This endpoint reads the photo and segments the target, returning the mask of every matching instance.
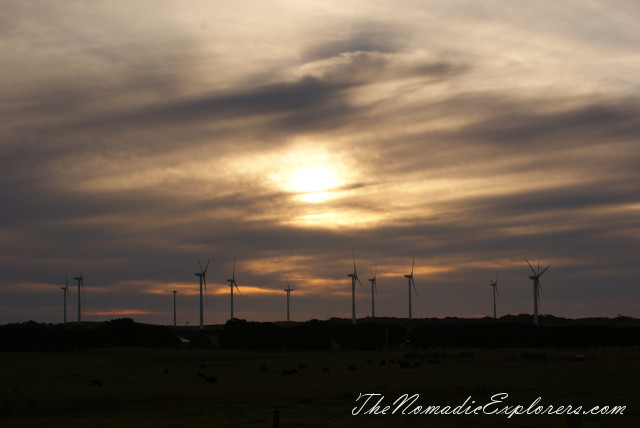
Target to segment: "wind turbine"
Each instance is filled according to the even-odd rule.
[[[239,290],[237,282],[235,278],[235,270],[236,260],[234,257],[234,262],[233,269],[232,278],[227,280],[228,283],[229,281],[230,287],[230,294],[231,298],[230,305],[230,312],[231,318],[229,319],[233,320],[234,319],[234,315],[233,310],[234,310],[233,303],[233,287],[235,286],[239,294],[240,293],[241,294]]]
[[[539,293],[541,289],[540,281],[539,279],[542,275],[550,266],[549,264],[544,270],[540,271],[539,260],[538,262],[537,273],[526,258],[525,260],[531,269],[534,275],[528,277],[533,280],[534,290],[534,324],[538,326],[538,311]]]
[[[78,277],[74,277],[74,278],[78,283],[78,323],[82,322],[81,321],[81,288],[82,290],[82,294],[84,294],[84,286],[82,272],[81,273]]]
[[[65,287],[62,287],[64,299],[64,323],[68,322],[67,321],[67,295],[69,295],[68,286],[68,276],[66,273],[65,278]]]
[[[200,306],[200,329],[203,329],[203,284],[204,282],[205,297],[208,304],[208,298],[206,290],[206,273],[210,260],[208,259],[207,263],[204,269],[203,269],[199,259],[197,259],[200,267],[200,272],[194,275],[200,278],[200,302],[199,300]],[[174,292],[174,325],[175,323],[175,290]]]
[[[287,284],[288,288],[283,290],[284,291],[287,293],[287,322],[291,321],[290,320],[290,310],[289,312],[290,305],[289,307],[290,299],[290,295],[291,291],[293,291],[296,289],[291,289],[290,286],[288,278],[288,275],[287,277]]]
[[[356,322],[356,318],[355,299],[355,284],[356,280],[361,286],[361,283],[358,277],[356,269],[355,258],[355,254],[353,249],[352,247],[353,259],[353,273],[346,275],[351,278],[352,282],[352,322],[355,326]]]
[[[412,319],[412,296],[411,289],[412,283],[417,298],[417,289],[416,289],[414,280],[413,276],[415,261],[415,257],[414,255],[412,266],[411,274],[403,276],[408,279],[408,283],[409,303],[409,319]]]
[[[173,290],[173,326],[176,327],[176,296],[177,290]]]
[[[375,318],[375,310],[374,291],[376,296],[377,294],[377,288],[376,281],[377,269],[375,273],[370,271],[371,275],[372,273],[372,278],[368,279],[371,283],[372,301],[372,318]]]
[[[494,319],[496,319],[497,318],[496,313],[496,294],[500,295],[499,294],[497,288],[498,282],[498,278],[499,272],[497,272],[495,280],[490,280],[490,286],[492,286],[493,290],[493,305]]]

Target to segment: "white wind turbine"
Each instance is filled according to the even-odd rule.
[[[375,299],[374,294],[377,295],[377,285],[376,283],[377,269],[375,273],[370,271],[371,275],[372,273],[372,278],[368,278],[371,283],[371,287],[372,307],[372,318],[375,318]]]
[[[497,287],[498,283],[498,278],[499,272],[497,272],[495,280],[490,280],[490,286],[492,286],[493,290],[493,307],[494,319],[496,319],[497,318],[496,313],[496,294],[498,294],[499,295]]]
[[[198,277],[199,277],[200,281],[200,286],[199,290],[200,294],[199,306],[200,312],[200,329],[203,329],[203,283],[204,285],[205,297],[208,304],[208,298],[206,288],[206,272],[209,265],[210,259],[208,259],[207,263],[204,269],[203,269],[199,259],[197,259],[200,268],[200,272],[193,274]],[[175,290],[174,292],[174,325],[175,323]]]
[[[533,280],[534,290],[534,324],[538,326],[538,316],[539,294],[541,289],[540,278],[545,271],[551,266],[549,264],[541,273],[540,269],[539,260],[538,262],[537,273],[526,258],[525,260],[531,269],[534,275],[528,277]]]
[[[230,303],[230,312],[231,318],[229,319],[233,320],[234,319],[234,315],[233,294],[233,287],[235,286],[239,294],[241,294],[236,280],[235,277],[235,270],[236,260],[234,257],[234,262],[233,269],[232,278],[227,280],[228,283],[229,281],[230,287],[230,294],[231,298]]]
[[[415,255],[413,259],[411,274],[403,276],[408,279],[408,283],[409,305],[409,319],[412,319],[412,299],[411,286],[413,285],[414,290],[417,298],[417,289],[416,289],[413,275],[415,262]]]
[[[353,273],[348,274],[347,276],[351,278],[352,286],[352,322],[355,326],[356,323],[355,294],[355,284],[356,280],[361,286],[361,283],[358,277],[356,269],[355,258],[355,254],[353,249],[352,247],[353,259]]]
[[[290,320],[290,295],[291,291],[293,291],[296,289],[291,289],[288,278],[288,275],[287,278],[287,289],[282,290],[285,291],[287,294],[287,322],[291,321]]]
[[[82,291],[82,296],[84,293],[84,287],[82,271],[81,273],[78,277],[74,277],[74,278],[78,283],[78,323],[82,322],[81,321],[81,289]]]
[[[69,295],[68,284],[68,276],[66,273],[65,278],[65,287],[62,287],[64,299],[64,323],[68,322],[67,321],[67,295]]]

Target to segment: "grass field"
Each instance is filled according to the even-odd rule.
[[[421,394],[417,404],[459,406],[469,396],[479,404],[488,404],[492,395],[503,392],[510,394],[504,405],[528,405],[539,396],[543,405],[601,406],[625,405],[624,415],[588,415],[583,417],[583,427],[640,426],[640,349],[625,348],[561,349],[475,349],[368,351],[272,352],[201,349],[108,348],[63,352],[0,352],[0,427],[147,427],[271,427],[274,408],[280,410],[280,427],[421,427],[425,426],[516,427],[566,427],[565,416],[544,416],[458,415],[351,415],[359,393],[380,393],[389,405],[402,394]],[[200,374],[216,378],[217,383],[206,383]],[[576,354],[584,354],[584,361],[573,361]],[[294,368],[299,374],[283,375]],[[403,369],[397,360],[406,361]]]

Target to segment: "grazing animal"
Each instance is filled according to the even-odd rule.
[[[348,368],[349,371],[356,371],[356,367],[352,365],[351,364]]]
[[[169,369],[167,368],[164,369],[164,374],[167,375],[169,374]]]
[[[380,366],[385,367],[386,367],[386,360],[381,360],[379,364]]]
[[[367,364],[372,364],[372,360],[370,359],[368,359],[366,360]]]
[[[301,370],[309,368],[307,366],[307,365],[301,363],[301,364],[298,365],[298,369]]]
[[[399,364],[401,369],[409,369],[411,368],[411,364],[405,361],[400,361]]]
[[[416,368],[421,368],[421,364],[418,362],[414,362],[413,366]]]
[[[282,372],[283,376],[292,376],[292,374],[289,370],[285,370]]]
[[[197,374],[197,378],[202,378],[204,379],[206,377],[204,373],[200,372]]]
[[[216,378],[212,376],[205,376],[204,379],[204,383],[214,384],[218,382],[217,378]]]
[[[294,369],[291,369],[290,372],[292,375],[297,375],[299,374],[298,370]]]
[[[263,373],[269,372],[267,371],[269,370],[268,367],[263,365],[262,367],[261,365],[260,371]]]
[[[577,362],[583,362],[585,358],[584,355],[578,354],[574,357],[574,361]]]
[[[101,387],[102,385],[101,381],[99,380],[95,380],[95,379],[91,381],[91,385],[95,387]]]
[[[322,373],[328,373],[330,372],[328,367],[323,367],[322,371],[324,372]]]

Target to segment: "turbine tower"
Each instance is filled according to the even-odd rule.
[[[356,318],[355,299],[355,284],[356,280],[361,286],[361,283],[356,272],[355,255],[353,248],[352,247],[353,259],[353,273],[348,274],[347,276],[351,278],[352,286],[352,322],[355,326],[356,322]]]
[[[538,261],[537,273],[526,258],[525,260],[533,273],[533,275],[528,277],[533,280],[534,290],[534,324],[538,326],[538,314],[539,294],[541,287],[539,278],[550,266],[549,264],[544,270],[540,271],[540,266]]]
[[[376,281],[377,269],[375,273],[370,271],[371,275],[372,273],[372,278],[368,279],[371,283],[371,287],[372,307],[372,318],[375,318],[375,305],[374,292],[376,296],[377,294],[377,288]]]
[[[176,296],[177,290],[173,290],[173,326],[176,327]]]
[[[228,283],[229,281],[230,287],[230,294],[231,298],[230,303],[230,314],[231,318],[229,319],[233,320],[234,318],[233,294],[233,287],[235,286],[239,294],[241,294],[236,280],[235,277],[235,270],[236,260],[234,257],[234,262],[233,269],[232,278],[227,280]]]
[[[69,295],[68,284],[68,277],[69,276],[65,275],[65,287],[62,287],[64,299],[64,315],[63,319],[65,324],[67,321],[67,295]]]
[[[207,263],[204,269],[203,269],[199,259],[197,259],[200,268],[200,272],[194,275],[200,278],[200,298],[199,302],[200,306],[200,329],[203,329],[203,285],[204,283],[205,297],[208,304],[208,298],[206,290],[206,273],[210,260],[208,259]],[[174,292],[174,326],[175,324],[175,290]]]
[[[290,320],[290,295],[291,291],[293,291],[296,289],[291,289],[290,286],[288,278],[288,275],[287,278],[287,284],[288,288],[283,290],[284,291],[287,293],[287,322],[291,321]]]
[[[413,275],[415,262],[415,255],[413,259],[411,274],[403,276],[408,279],[408,283],[409,305],[409,319],[412,319],[412,299],[411,286],[413,285],[414,290],[417,298],[417,289],[416,289]]]
[[[497,288],[498,282],[498,278],[499,272],[497,272],[495,280],[490,280],[490,286],[492,286],[493,290],[493,307],[494,319],[497,319],[496,312],[496,294],[500,295],[499,294]]]
[[[74,278],[78,283],[78,323],[82,322],[81,321],[81,289],[82,291],[82,295],[84,292],[84,288],[82,272],[81,273],[78,277],[74,277]]]

